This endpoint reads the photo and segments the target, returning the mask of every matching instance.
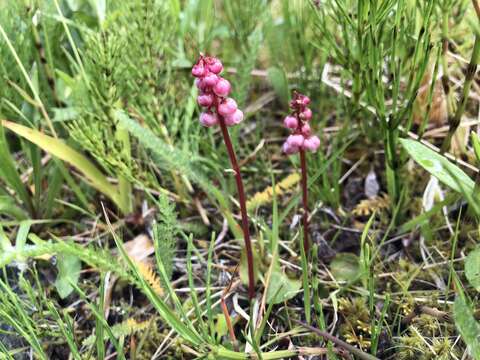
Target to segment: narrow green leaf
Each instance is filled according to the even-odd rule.
[[[35,144],[45,151],[53,155],[75,167],[84,174],[92,186],[107,196],[123,211],[121,200],[116,186],[109,183],[106,176],[90,161],[84,156],[58,139],[51,137],[33,129],[11,122],[3,120],[2,125],[24,138]]]
[[[475,132],[472,132],[471,134],[471,138],[474,151],[475,155],[477,159],[477,162],[480,162],[480,140],[478,136]]]
[[[2,164],[0,167],[0,177],[13,189],[29,211],[32,212],[33,210],[32,200],[25,186],[22,181],[18,172],[15,166],[15,163],[11,155],[4,132],[3,127],[0,127],[0,163]]]
[[[25,220],[20,223],[20,224],[15,241],[15,245],[17,249],[21,251],[25,245],[26,243],[27,238],[30,231],[30,228],[32,224],[29,220]]]

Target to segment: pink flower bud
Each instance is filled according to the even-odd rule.
[[[288,137],[286,141],[291,147],[297,147],[297,148],[302,146],[304,142],[304,139],[303,135],[299,134],[295,134],[288,136]]]
[[[283,144],[282,149],[282,150],[285,154],[290,155],[295,153],[298,152],[299,148],[297,147],[291,146],[287,141]]]
[[[212,73],[208,73],[203,79],[203,81],[207,87],[211,87],[215,86],[218,81],[219,81],[219,77],[216,75]]]
[[[223,97],[227,96],[229,93],[231,89],[231,86],[228,80],[221,78],[219,80],[214,87],[213,90],[214,91],[216,95]]]
[[[301,99],[303,105],[307,106],[310,102],[310,98],[307,96],[303,95],[303,97]]]
[[[206,127],[210,127],[218,124],[218,115],[214,113],[210,112],[202,112],[200,116],[200,124]]]
[[[201,78],[196,78],[195,80],[195,84],[198,89],[202,91],[206,90],[207,87],[203,79]]]
[[[298,121],[296,117],[292,116],[287,116],[286,118],[285,116],[284,123],[285,127],[291,129],[296,129],[298,125]]]
[[[193,76],[199,78],[204,76],[205,72],[205,68],[204,66],[200,64],[197,64],[193,66],[192,71],[191,71]]]
[[[316,136],[312,136],[310,137],[305,139],[303,143],[303,148],[310,151],[315,152],[318,148],[320,144],[320,141],[318,137]]]
[[[244,115],[242,111],[238,109],[235,112],[226,116],[225,117],[225,122],[227,126],[232,126],[240,123],[243,119]]]
[[[303,123],[301,128],[301,132],[305,137],[309,137],[311,133],[311,128],[309,124],[307,123]]]
[[[227,99],[221,102],[218,107],[218,113],[221,115],[226,116],[234,113],[237,109],[237,104],[234,99],[230,98],[227,98]]]
[[[215,74],[219,74],[223,69],[223,66],[221,62],[216,58],[212,58],[211,62],[208,64],[208,68],[211,72]]]
[[[200,106],[204,107],[208,107],[212,105],[213,101],[213,95],[209,94],[202,94],[197,97],[197,101]]]
[[[310,120],[312,117],[312,113],[311,109],[307,108],[306,108],[300,113],[299,117],[305,120]]]

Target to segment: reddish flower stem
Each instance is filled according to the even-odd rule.
[[[224,140],[230,160],[233,169],[235,173],[235,176],[241,213],[242,223],[242,228],[243,232],[247,258],[248,272],[248,279],[249,283],[248,290],[249,300],[253,299],[255,295],[254,269],[252,248],[250,236],[245,196],[243,184],[240,170],[226,124],[222,115],[218,115],[221,129]]]
[[[308,199],[307,176],[307,170],[305,152],[303,149],[300,149],[299,154],[300,154],[301,170],[302,176],[301,180],[302,192],[302,199],[304,211],[303,216],[303,243],[305,254],[308,254],[309,249],[308,226]]]

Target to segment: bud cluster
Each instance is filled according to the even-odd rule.
[[[228,97],[231,90],[231,86],[228,80],[224,79],[219,74],[223,71],[223,66],[219,59],[202,55],[192,69],[192,74],[195,78],[195,83],[200,92],[197,98],[198,104],[206,109],[200,116],[200,123],[204,126],[211,127],[219,124],[219,116],[222,116],[227,126],[232,126],[241,122],[244,116],[242,111],[238,109],[237,104],[234,99]]]
[[[288,136],[282,148],[284,153],[288,155],[296,153],[301,149],[315,152],[318,148],[320,144],[320,139],[316,136],[311,134],[311,130],[309,122],[312,117],[312,112],[308,105],[311,101],[308,97],[297,92],[294,92],[293,98],[289,105],[292,110],[292,113],[284,119],[284,123],[285,127],[292,130],[292,134]]]

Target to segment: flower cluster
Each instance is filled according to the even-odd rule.
[[[285,127],[294,131],[288,137],[283,145],[283,152],[288,155],[296,153],[301,149],[315,152],[318,148],[320,144],[320,139],[316,136],[311,134],[311,130],[309,122],[312,117],[312,112],[308,105],[311,101],[308,97],[297,92],[294,92],[293,98],[290,104],[292,111],[292,113],[284,119],[284,123]]]
[[[195,83],[200,92],[197,98],[198,104],[206,109],[200,116],[200,122],[203,126],[210,127],[218,124],[222,116],[226,125],[231,126],[238,124],[243,120],[243,112],[237,108],[237,104],[234,99],[228,97],[231,87],[230,82],[219,75],[223,71],[223,66],[218,58],[201,55],[199,59],[192,69],[192,74],[195,78]]]

